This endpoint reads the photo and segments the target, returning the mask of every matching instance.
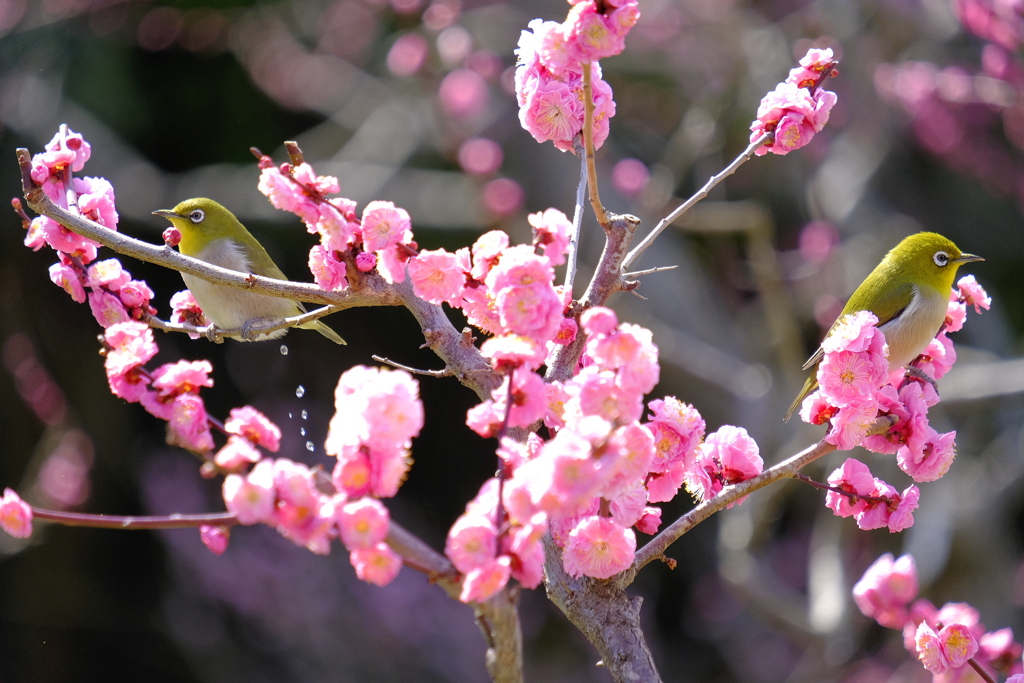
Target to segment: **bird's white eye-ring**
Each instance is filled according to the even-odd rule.
[[[205,217],[205,212],[200,209],[196,209],[189,214],[189,220],[192,222],[197,224],[203,221]]]
[[[950,262],[950,258],[947,252],[941,250],[936,252],[933,256],[933,260],[936,265],[940,267],[944,267]]]

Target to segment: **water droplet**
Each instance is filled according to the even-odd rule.
[[[280,347],[280,353],[285,356],[289,354],[289,350],[286,344],[282,344]]]
[[[315,450],[315,446],[312,441],[306,441],[306,448],[309,452],[313,452]]]
[[[308,418],[308,414],[307,410],[303,409],[300,414],[302,420],[307,420]]]
[[[306,436],[306,430],[303,426],[303,428],[300,428],[300,435],[302,436]]]
[[[303,385],[299,385],[296,390],[296,396],[300,398],[304,395],[305,391],[305,387]]]
[[[288,414],[288,418],[291,419],[293,418],[293,415],[290,411]]]

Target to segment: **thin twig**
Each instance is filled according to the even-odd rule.
[[[996,680],[973,658],[971,658],[967,661],[970,665],[986,683],[996,683]]]
[[[580,160],[580,179],[577,187],[576,198],[571,234],[566,257],[567,261],[565,284],[567,290],[571,295],[578,269],[578,256],[582,222],[584,212],[583,208],[587,183],[587,158],[581,138],[578,134],[574,140],[574,149]]]
[[[772,133],[766,133],[753,142],[721,172],[711,178],[701,189],[659,222],[648,236],[635,247],[627,256],[623,264],[623,268],[628,267],[642,252],[646,250],[667,227],[698,202],[703,199],[724,179],[735,172],[740,166],[751,158],[759,148],[771,139]]]
[[[606,230],[608,222],[608,216],[600,199],[595,162],[595,149],[593,135],[594,106],[592,84],[592,65],[588,63],[583,66],[584,99],[584,126],[583,131],[589,190],[591,202],[597,221]]]
[[[454,374],[446,368],[441,370],[426,370],[416,368],[399,363],[378,355],[372,355],[371,358],[380,363],[404,370],[412,374],[427,376],[438,378],[448,377]]]
[[[669,266],[662,266],[639,271],[634,271],[622,274],[624,279],[631,279],[643,276],[672,270],[678,268],[678,265],[671,265]]]
[[[32,507],[33,519],[46,520],[68,526],[131,530],[189,528],[197,528],[204,525],[233,526],[239,523],[236,515],[230,512],[190,514],[174,514],[162,516],[122,516],[59,511]]]
[[[623,574],[623,580],[627,585],[632,582],[639,570],[652,561],[663,557],[668,547],[702,521],[753,492],[776,481],[786,478],[794,478],[800,469],[835,450],[836,446],[823,439],[811,447],[770,468],[753,478],[724,488],[714,497],[700,504],[668,526],[637,552],[632,567]],[[896,418],[888,415],[877,418],[868,431],[869,435],[886,431],[895,423]]]

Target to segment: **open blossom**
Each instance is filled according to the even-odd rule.
[[[377,200],[368,203],[363,212],[362,219],[362,232],[365,251],[378,252],[396,244],[409,241],[411,237],[411,222],[409,214],[403,209],[395,206],[392,202]]]
[[[350,561],[356,572],[357,577],[362,580],[380,586],[384,586],[390,583],[398,574],[402,566],[402,558],[382,541],[371,548],[355,548],[350,553]]]
[[[12,536],[20,538],[28,538],[32,532],[32,522],[33,516],[31,507],[21,499],[16,492],[9,488],[5,488],[3,496],[0,500],[0,528]]]
[[[214,443],[204,402],[197,394],[185,393],[176,396],[170,405],[170,415],[166,418],[168,422],[168,443],[196,452],[204,452],[214,449]]]
[[[317,285],[327,291],[341,291],[348,286],[346,266],[344,262],[337,259],[331,251],[319,244],[311,247],[308,263],[311,272]]]
[[[918,656],[925,668],[935,675],[943,674],[949,669],[955,669],[962,666],[978,652],[978,642],[967,626],[959,623],[952,623],[944,626],[937,632],[926,622],[921,622],[917,629],[915,641]]]
[[[438,304],[446,302],[455,307],[460,307],[462,303],[462,291],[466,284],[466,270],[469,266],[467,253],[461,259],[459,254],[453,254],[441,249],[436,250],[423,250],[414,258],[408,262],[408,269],[414,291],[419,297],[431,303]]]
[[[139,322],[130,321],[109,326],[104,333],[104,341],[107,348],[105,358],[105,368],[112,393],[131,402],[138,401],[149,383],[149,377],[141,367],[158,352],[151,327]]]
[[[613,3],[601,3],[589,0],[574,4],[566,20],[561,29],[569,49],[569,58],[578,63],[591,62],[620,53],[625,49],[625,36],[640,18],[637,0],[625,0]]]
[[[459,599],[464,603],[485,601],[492,597],[506,585],[511,574],[511,557],[505,555],[493,559],[486,564],[468,571],[463,580],[463,586]]]
[[[181,324],[187,324],[197,327],[205,327],[210,324],[191,292],[186,289],[173,294],[170,300],[172,311],[171,321]],[[196,332],[190,332],[189,337],[195,339],[199,338],[200,334]]]
[[[63,289],[78,303],[84,303],[86,300],[86,294],[79,273],[73,268],[62,263],[56,263],[50,266],[49,271],[50,278],[52,282]]]
[[[241,523],[246,525],[269,521],[273,512],[275,498],[273,472],[273,461],[265,459],[257,463],[247,475],[233,474],[226,476],[222,485],[222,492],[227,510],[235,514]]]
[[[387,535],[390,518],[387,508],[375,498],[365,497],[358,500],[345,503],[336,508],[335,517],[340,537],[345,546],[351,550],[358,548],[372,548],[384,541]]]
[[[907,606],[917,597],[919,586],[916,565],[912,556],[908,554],[895,559],[891,553],[886,553],[878,558],[865,572],[853,588],[853,596],[856,603],[863,613],[887,628],[901,629],[908,620]]]
[[[229,434],[238,435],[244,437],[253,444],[261,446],[272,452],[276,452],[280,447],[281,432],[280,428],[259,411],[251,406],[246,406],[239,408],[233,408],[224,424],[225,431]]]
[[[984,289],[976,280],[974,275],[966,275],[957,282],[957,287],[963,301],[968,305],[973,305],[975,309],[976,313],[981,313],[981,309],[989,310],[991,303],[991,297],[989,297]]]
[[[636,548],[636,540],[634,532],[617,524],[609,518],[596,516],[588,516],[579,521],[570,533],[563,551],[563,564],[566,571],[570,576],[577,577],[585,575],[601,579],[609,578],[628,568],[633,561]]]
[[[236,472],[240,471],[249,465],[258,462],[263,456],[260,450],[248,439],[235,435],[231,435],[224,446],[220,448],[214,457],[215,464],[223,470],[230,472]]]
[[[489,564],[496,558],[498,534],[491,519],[483,514],[475,514],[468,511],[457,519],[448,534],[445,547],[445,554],[460,572],[466,573]]]
[[[788,80],[779,84],[761,100],[755,121],[751,125],[750,141],[754,142],[767,133],[773,133],[768,142],[757,149],[756,154],[761,155],[771,152],[782,155],[806,145],[816,133],[820,132],[828,121],[830,112],[837,100],[835,93],[817,87],[823,73],[834,66],[830,51],[812,50],[801,62],[801,70],[791,74]],[[806,76],[817,72],[817,78]]]
[[[572,224],[563,212],[553,208],[528,215],[528,221],[534,232],[534,243],[543,249],[545,258],[549,261],[552,266],[558,266],[565,262],[565,258],[573,230]]]
[[[695,464],[686,476],[687,489],[701,501],[706,501],[718,494],[724,486],[741,482],[758,475],[763,469],[763,461],[759,454],[759,449],[756,443],[743,428],[727,425],[711,434],[698,449]]]

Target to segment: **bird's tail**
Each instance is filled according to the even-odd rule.
[[[812,373],[808,378],[800,392],[789,408],[783,420],[788,422],[792,416],[799,408],[805,398],[818,387],[818,383],[816,373]]]
[[[347,343],[340,335],[320,320],[317,320],[305,325],[301,325],[302,328],[315,330],[335,343],[342,345],[346,345]]]

